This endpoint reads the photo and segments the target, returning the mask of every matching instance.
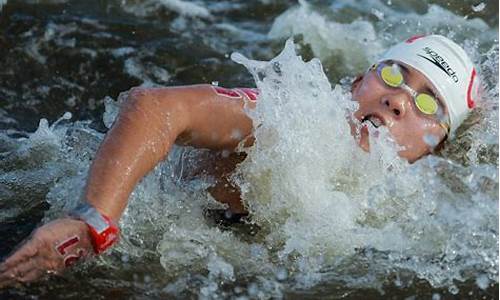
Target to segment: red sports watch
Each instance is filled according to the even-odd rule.
[[[70,216],[85,222],[88,226],[94,250],[96,254],[100,254],[117,242],[119,238],[119,227],[108,217],[102,214],[94,207],[88,203],[84,202],[78,205],[75,209],[70,212]]]

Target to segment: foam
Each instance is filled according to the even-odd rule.
[[[338,87],[331,90],[318,61],[304,63],[295,55],[292,42],[288,42],[283,53],[268,63],[251,61],[234,54],[233,59],[245,65],[254,76],[261,93],[256,110],[250,114],[258,126],[255,132],[256,144],[249,152],[249,157],[240,166],[238,178],[247,205],[259,224],[265,224],[271,228],[266,242],[278,247],[283,245],[278,255],[284,259],[292,254],[302,257],[304,285],[315,278],[321,268],[343,257],[355,255],[355,249],[372,249],[377,252],[388,251],[393,258],[371,261],[371,274],[376,277],[388,261],[402,269],[409,269],[436,286],[449,285],[453,290],[453,279],[462,280],[461,272],[485,268],[498,259],[495,249],[497,236],[488,237],[484,231],[481,235],[483,239],[479,257],[473,241],[466,238],[473,230],[477,236],[483,227],[494,228],[498,216],[495,190],[485,189],[476,195],[482,177],[497,183],[496,168],[480,166],[467,168],[438,157],[430,156],[412,165],[408,165],[395,156],[396,149],[386,132],[380,131],[381,139],[373,139],[374,146],[370,154],[359,152],[346,128],[344,114],[349,108],[348,97]],[[444,256],[448,267],[445,271],[434,268],[433,259]],[[447,174],[461,174],[458,181],[445,181]],[[469,192],[459,193],[453,192],[462,184],[470,187]],[[320,262],[305,258],[320,256]],[[351,285],[366,284],[361,281],[352,281]],[[458,254],[465,258],[467,262],[461,263]],[[344,265],[346,271],[354,271]],[[410,258],[406,263],[403,257]]]
[[[345,9],[353,9],[364,18],[355,15],[348,20],[338,21],[326,13],[320,13],[318,8],[306,1],[301,0],[298,5],[289,9],[276,18],[269,33],[269,37],[273,39],[285,39],[291,36],[301,36],[304,43],[310,46],[314,56],[318,57],[324,62],[334,59],[334,68],[345,68],[344,73],[362,72],[389,46],[416,34],[429,33],[443,34],[455,40],[463,40],[466,36],[477,35],[482,40],[490,40],[495,38],[495,34],[481,18],[468,19],[454,14],[450,11],[434,4],[429,5],[427,11],[423,14],[409,11],[401,12],[390,6],[386,5],[381,1],[350,1],[346,0],[332,1],[330,6],[331,12],[340,16]],[[378,20],[374,22],[369,22],[365,19],[374,15]]]
[[[286,38],[292,35],[302,35],[305,43],[309,44],[315,56],[323,60],[329,59],[333,55],[341,55],[343,59],[349,61],[346,64],[349,71],[356,70],[362,68],[375,59],[382,49],[377,37],[375,30],[372,24],[363,20],[357,20],[346,24],[333,21],[314,11],[306,1],[299,1],[300,5],[286,11],[275,20],[269,33],[269,37],[275,39],[281,39]]]
[[[179,0],[148,0],[144,1],[141,1],[138,3],[134,1],[123,1],[122,4],[123,9],[128,12],[140,16],[146,16],[151,15],[157,13],[159,8],[164,8],[170,11],[175,12],[182,16],[190,17],[205,18],[211,18],[212,16],[209,10],[205,7],[199,4],[187,1]]]

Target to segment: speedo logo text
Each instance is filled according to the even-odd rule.
[[[451,68],[444,58],[437,53],[437,52],[433,50],[429,47],[424,47],[423,50],[431,57],[429,58],[427,57],[419,54],[418,56],[419,56],[429,61],[435,65],[449,76],[457,84],[459,80],[457,75],[455,71]]]

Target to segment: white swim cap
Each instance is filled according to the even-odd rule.
[[[480,86],[474,66],[471,60],[461,47],[446,37],[438,35],[428,35],[430,36],[419,35],[411,38],[390,48],[382,57],[379,61],[393,60],[401,62],[414,68],[427,77],[437,90],[441,97],[444,101],[448,111],[450,126],[450,137],[453,137],[456,130],[466,118],[475,105],[477,100]]]

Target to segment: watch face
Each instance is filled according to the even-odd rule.
[[[72,214],[76,215],[79,218],[84,221],[95,229],[98,234],[100,234],[106,230],[109,226],[104,218],[94,207],[87,203],[81,203],[74,209]]]

